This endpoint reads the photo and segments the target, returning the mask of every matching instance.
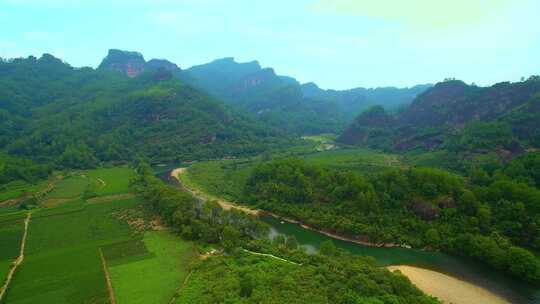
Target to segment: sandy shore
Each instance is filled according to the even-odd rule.
[[[437,272],[421,268],[409,266],[391,266],[387,268],[391,271],[398,270],[404,275],[408,277],[412,283],[427,294],[437,298],[447,304],[510,304],[510,302],[491,292],[483,288],[450,276]]]

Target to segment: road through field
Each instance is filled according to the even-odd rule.
[[[13,264],[8,274],[4,284],[1,288],[0,291],[0,303],[7,292],[9,285],[17,269],[22,263],[24,259],[24,254],[29,224],[31,219],[31,212],[29,212],[24,222],[24,230],[23,237],[21,241],[20,253],[18,257]]]

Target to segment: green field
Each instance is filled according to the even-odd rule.
[[[24,264],[17,273],[6,298],[6,303],[108,303],[108,293],[106,287],[99,254],[99,247],[108,244],[133,238],[133,233],[128,225],[118,220],[112,215],[116,212],[139,206],[142,202],[137,199],[131,199],[104,204],[87,205],[81,208],[81,201],[76,201],[65,204],[57,209],[45,209],[36,211],[30,224]]]
[[[85,175],[89,177],[91,181],[92,188],[97,195],[108,195],[128,192],[129,181],[134,175],[133,169],[126,167],[118,167],[114,168],[103,168],[92,170],[85,171]]]
[[[35,193],[41,190],[46,188],[49,182],[50,181],[42,181],[36,184],[32,184],[22,181],[15,181],[7,184],[0,185],[0,202],[5,201],[10,199],[14,199],[19,197],[26,193]]]
[[[74,175],[65,178],[60,181],[56,183],[55,188],[51,192],[46,195],[45,199],[67,199],[76,198],[82,195],[82,193],[86,190],[90,183],[89,179],[80,175]]]
[[[187,275],[190,264],[198,256],[192,243],[186,242],[167,231],[146,232],[142,241],[143,246],[130,246],[128,250],[132,256],[126,256],[107,259],[113,287],[115,291],[117,303],[122,304],[168,303]],[[133,256],[143,256],[134,260]]]
[[[308,155],[304,158],[308,162],[340,170],[349,170],[357,172],[364,175],[368,175],[389,167],[400,167],[404,165],[400,157],[393,154],[389,154],[367,149],[339,149],[341,150],[327,151]]]
[[[3,278],[5,278],[13,261],[16,259],[19,254],[19,250],[24,226],[23,220],[24,214],[20,216],[0,216],[0,278],[0,282],[3,282]]]
[[[106,168],[68,173],[43,199],[43,203],[33,210],[27,238],[24,263],[18,268],[4,302],[9,304],[44,303],[72,304],[87,303],[97,304],[110,303],[100,251],[106,259],[118,303],[168,303],[184,279],[192,262],[197,256],[194,243],[186,242],[167,231],[144,231],[134,223],[149,223],[151,216],[143,206],[143,201],[129,193],[129,182],[135,171],[126,167],[114,168]],[[19,210],[18,206],[0,207],[0,281],[5,277],[14,259],[18,256],[26,212]],[[97,197],[89,202],[83,198],[90,189]],[[144,224],[142,229],[146,229],[150,225]]]

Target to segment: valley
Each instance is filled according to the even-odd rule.
[[[372,244],[325,232],[319,231],[300,222],[259,210],[259,217],[271,227],[271,237],[275,239],[276,235],[294,236],[298,243],[309,252],[316,253],[324,242],[330,240],[338,247],[358,255],[374,257],[378,265],[394,270],[403,268],[406,275],[410,274],[413,283],[417,282],[426,293],[436,296],[448,303],[540,303],[540,294],[534,285],[523,285],[520,281],[493,271],[468,259],[453,257],[443,253],[431,250],[422,250],[402,248],[396,248],[390,244]],[[193,188],[189,191],[202,195],[204,200],[214,199],[222,204],[223,200],[195,189],[213,189],[214,193],[220,193],[224,195],[235,192],[229,190],[226,183],[231,180],[226,175],[222,178],[223,171],[231,170],[230,160],[221,162],[197,163],[186,169],[181,170],[180,181]],[[335,164],[339,162],[339,158],[334,155],[323,152],[319,155],[309,156],[313,159],[333,159]],[[228,206],[232,206],[240,211],[249,210],[249,214],[254,215],[253,209],[244,209],[245,203],[234,202],[226,202]],[[367,160],[357,156],[356,162],[361,163]],[[239,173],[247,169],[240,167],[236,167]],[[411,265],[419,268],[410,268],[401,265]],[[357,169],[355,165],[348,169]]]
[[[426,82],[435,66],[381,72],[387,58],[368,70],[320,58],[309,63],[286,64],[260,57],[276,67],[266,66],[243,55],[212,60],[204,51],[184,58],[156,47],[141,47],[149,55],[169,54],[177,63],[162,58],[146,60],[141,52],[112,49],[87,49],[98,63],[91,67],[70,65],[72,55],[62,58],[47,53],[0,60],[0,304],[54,303],[59,304],[306,304],[540,304],[540,76],[533,75],[514,81],[486,81],[482,86],[448,77],[442,81]],[[309,65],[325,63],[322,80],[342,82],[336,90],[311,81]],[[351,86],[351,75],[370,82],[383,77],[409,86]],[[298,78],[281,74],[304,65]],[[288,47],[272,55],[285,58],[290,56]],[[161,23],[177,17],[156,14]],[[163,36],[163,42],[187,40]],[[224,44],[217,38],[209,50]],[[182,52],[193,52],[188,42]],[[342,36],[339,40],[362,43]],[[193,32],[209,30],[193,26]],[[262,30],[248,26],[245,32]]]

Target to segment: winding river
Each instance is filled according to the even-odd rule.
[[[479,263],[441,253],[402,248],[392,248],[372,247],[333,238],[315,231],[306,229],[297,224],[282,221],[270,216],[262,216],[261,219],[271,227],[270,237],[274,237],[279,234],[286,235],[294,235],[300,244],[309,252],[316,252],[323,241],[332,240],[335,245],[354,254],[373,257],[378,265],[383,267],[395,265],[407,265],[435,271],[481,287],[513,304],[540,304],[540,291],[538,287],[530,286],[512,278],[503,275],[486,267]],[[178,183],[170,179],[169,170],[162,168],[157,168],[156,173],[159,177],[171,184],[178,186]],[[487,302],[485,304],[492,304]]]

